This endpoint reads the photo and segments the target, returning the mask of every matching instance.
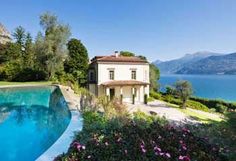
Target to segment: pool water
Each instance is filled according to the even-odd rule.
[[[71,118],[71,114],[67,106],[63,96],[59,88],[52,86],[47,86],[43,87],[27,87],[5,88],[0,88],[0,161],[32,161],[36,159],[52,145],[61,135],[65,130],[69,123]]]

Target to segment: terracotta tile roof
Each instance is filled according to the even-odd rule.
[[[108,86],[112,86],[125,85],[147,85],[150,83],[140,81],[132,80],[112,80],[114,81],[110,81],[102,83],[102,85]]]
[[[126,62],[141,63],[148,63],[147,61],[135,56],[130,57],[126,56],[122,56],[118,55],[120,56],[110,55],[112,56],[96,56],[90,61],[93,62],[97,62],[95,61],[100,62]]]

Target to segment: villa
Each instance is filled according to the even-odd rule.
[[[110,56],[95,56],[91,61],[89,68],[88,88],[90,92],[97,96],[107,96],[109,100],[115,98],[119,98],[121,102],[136,104],[145,103],[149,94],[149,63],[145,60],[138,57],[128,57],[119,55],[116,51],[115,54]]]

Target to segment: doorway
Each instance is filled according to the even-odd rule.
[[[110,100],[113,100],[115,95],[115,89],[114,88],[110,88]]]

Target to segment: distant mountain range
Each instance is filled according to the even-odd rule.
[[[187,54],[179,59],[175,59],[170,61],[161,62],[160,60],[153,62],[160,70],[162,74],[236,74],[236,53],[227,54],[223,54],[208,52],[196,52],[198,53],[191,54]]]

